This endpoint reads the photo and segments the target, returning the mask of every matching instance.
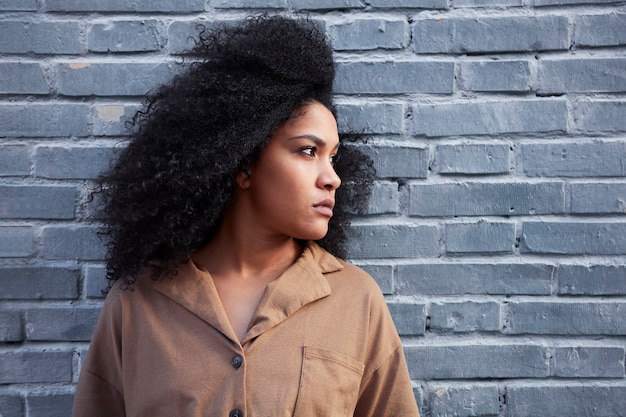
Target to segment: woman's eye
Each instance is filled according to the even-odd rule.
[[[307,147],[302,149],[301,148],[301,152],[308,156],[313,157],[315,156],[316,152],[316,151],[315,147]]]
[[[335,165],[339,159],[339,155],[337,154],[330,156],[330,161],[332,165]]]

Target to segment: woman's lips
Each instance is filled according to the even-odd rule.
[[[315,210],[324,215],[328,217],[332,217],[333,214],[334,200],[330,199],[326,199],[321,202],[316,204],[313,206]]]

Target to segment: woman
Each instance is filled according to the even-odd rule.
[[[334,74],[332,52],[323,34],[310,22],[279,17],[260,17],[210,34],[203,32],[191,55],[189,69],[151,96],[146,110],[136,115],[134,136],[110,172],[101,178],[104,207],[102,219],[109,237],[108,272],[111,286],[77,385],[73,416],[355,416],[418,415],[401,345],[382,296],[374,281],[366,273],[331,254],[344,257],[345,230],[351,214],[363,210],[373,178],[370,160],[338,136],[331,95]]]

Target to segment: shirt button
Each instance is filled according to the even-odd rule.
[[[230,412],[229,417],[243,417],[244,415],[242,411],[238,409],[235,409]]]
[[[243,363],[243,358],[239,355],[237,355],[232,358],[231,363],[232,367],[236,369],[240,368]]]

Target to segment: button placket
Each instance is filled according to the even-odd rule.
[[[231,362],[231,366],[235,369],[238,369],[242,366],[243,362],[243,357],[240,355],[236,355],[232,358]]]

